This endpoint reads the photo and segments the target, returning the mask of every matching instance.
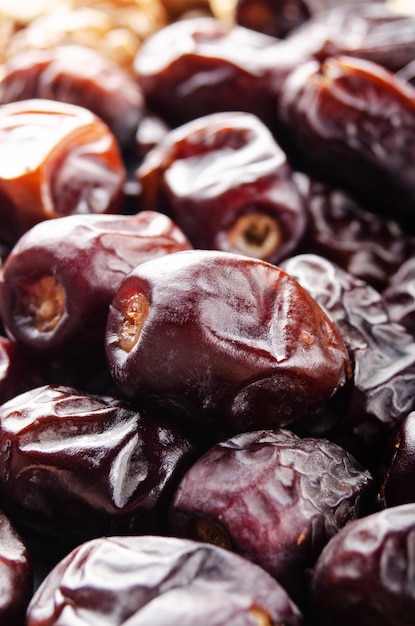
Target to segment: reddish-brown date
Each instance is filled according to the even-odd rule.
[[[4,264],[0,284],[0,314],[8,334],[27,350],[40,355],[57,355],[61,357],[70,353],[93,354],[103,343],[108,307],[116,288],[125,275],[141,263],[147,260],[191,247],[183,232],[165,215],[151,211],[144,211],[135,215],[71,215],[41,222],[26,232],[14,246]]]
[[[275,126],[276,97],[283,82],[291,69],[310,57],[307,45],[292,45],[247,28],[208,17],[181,20],[161,29],[144,43],[135,58],[134,69],[138,82],[142,89],[149,107],[170,125],[174,127],[207,114],[223,111],[246,111],[254,114],[271,127]]]
[[[347,351],[334,325],[315,301],[297,282],[276,266],[254,258],[218,251],[192,250],[177,253],[140,265],[125,278],[117,289],[109,309],[106,340],[106,347],[109,369],[123,393],[141,407],[175,417],[192,427],[234,432],[250,429],[284,425],[319,408],[347,379],[350,365]]]
[[[307,41],[310,53],[321,61],[331,56],[346,55],[369,60],[389,69],[394,72],[398,71],[414,59],[415,53],[415,16],[399,11],[399,2],[394,6],[394,1],[375,0],[312,0],[313,3],[326,5],[322,11],[315,11],[305,23],[288,36],[290,43],[303,47]]]
[[[280,429],[272,431],[259,431],[241,434],[216,444],[193,464],[182,479],[172,502],[170,514],[170,532],[175,535],[213,543],[232,550],[258,564],[278,580],[303,610],[306,603],[307,571],[313,566],[323,547],[344,525],[364,512],[373,491],[373,477],[344,450],[332,442],[316,438],[300,438],[287,430]]]
[[[298,247],[306,228],[306,214],[301,196],[294,181],[292,169],[285,155],[266,126],[255,115],[238,112],[222,112],[201,117],[173,130],[147,154],[137,171],[137,175],[141,188],[141,206],[146,209],[165,212],[181,227],[195,248],[220,250],[244,254],[276,264],[293,252]]]
[[[144,626],[150,624],[192,626],[196,623],[206,626],[221,626],[225,623],[241,626],[301,626],[303,620],[300,612],[284,590],[270,575],[254,564],[237,555],[216,546],[176,538],[151,535],[143,537],[123,537],[117,536],[98,538],[80,545],[59,562],[46,578],[34,596],[28,610],[26,626],[52,626],[60,622],[59,616],[65,615],[65,626],[85,626],[93,624]]]
[[[165,532],[168,510],[173,493],[184,472],[194,460],[195,449],[177,429],[164,420],[141,415],[132,407],[118,400],[105,396],[89,395],[63,385],[44,385],[17,396],[0,407],[0,492],[3,506],[21,533],[38,547],[43,546],[46,553],[59,554],[85,540],[105,534],[139,534],[153,532]]]
[[[43,220],[71,214],[88,213],[117,213],[121,205],[126,172],[115,137],[104,122],[85,108],[65,103],[39,99],[32,99],[3,105],[0,109],[0,136],[2,147],[2,157],[0,161],[0,220],[2,227],[1,235],[5,242],[13,243],[32,226]]]
[[[414,482],[415,466],[415,412],[411,412],[404,420],[394,435],[392,436],[381,465],[380,478],[381,484],[379,494],[379,498],[380,502],[383,507],[390,507],[413,502],[415,504],[415,486]]]
[[[45,50],[32,50],[22,52],[7,59],[3,67],[2,77],[0,81],[0,104],[30,99],[42,98],[79,105],[89,110],[103,120],[115,135],[121,147],[124,148],[133,142],[138,125],[144,113],[144,98],[139,87],[132,77],[118,65],[97,51],[83,45],[63,45]]]
[[[306,63],[294,70],[284,84],[279,101],[279,115],[287,137],[285,148],[298,167],[324,181],[344,189],[359,199],[365,207],[376,213],[387,215],[397,221],[414,223],[415,179],[412,174],[415,163],[412,145],[415,134],[415,88],[379,65],[370,61],[348,57],[330,57],[321,64],[316,61]]]
[[[312,591],[317,621],[320,626],[348,626],[352,624],[359,626],[412,626],[415,612],[415,503],[390,508],[351,522],[338,532],[330,541],[324,549],[313,572]]]
[[[300,282],[323,308],[337,327],[348,349],[353,366],[353,383],[339,403],[335,403],[333,415],[330,407],[326,406],[313,424],[312,420],[305,420],[298,432],[310,435],[312,425],[325,425],[328,430],[326,434],[348,449],[367,467],[376,467],[390,437],[410,411],[415,409],[415,400],[413,392],[413,381],[415,373],[415,339],[404,327],[391,321],[382,295],[364,281],[357,278],[322,256],[303,254],[292,258],[282,264],[284,270]]]
[[[303,195],[304,205],[307,215],[307,230],[301,244],[301,252],[318,254],[337,264],[351,274],[367,282],[380,291],[386,288],[394,275],[405,261],[415,255],[415,237],[406,232],[392,219],[386,219],[367,210],[356,202],[350,195],[339,189],[310,178],[302,173],[296,172],[295,179]]]
[[[26,609],[31,599],[33,590],[33,574],[31,557],[22,539],[6,515],[0,511],[0,623],[4,626],[23,626],[25,622]]]

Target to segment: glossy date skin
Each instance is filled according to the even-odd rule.
[[[170,531],[174,535],[210,542],[232,550],[259,565],[277,579],[304,611],[307,585],[307,570],[313,566],[323,547],[346,523],[362,514],[366,503],[372,498],[373,477],[343,449],[328,440],[313,438],[300,438],[288,430],[245,432],[215,445],[193,464],[182,479],[172,502],[170,513]]]
[[[115,135],[122,149],[132,144],[139,123],[144,113],[144,99],[140,89],[132,77],[118,65],[96,51],[82,45],[64,45],[44,50],[32,50],[22,52],[7,59],[0,82],[0,104],[30,99],[45,99],[69,103],[86,108],[103,120]]]
[[[384,290],[393,280],[393,276],[409,258],[415,255],[415,238],[403,230],[395,221],[385,219],[367,210],[356,202],[350,195],[341,190],[311,178],[302,173],[296,172],[295,178],[303,196],[305,209],[307,213],[307,232],[300,246],[302,253],[311,253],[320,255],[335,263],[351,274],[365,281],[379,291]],[[395,321],[389,308],[390,317]]]
[[[72,215],[41,222],[25,233],[11,251],[4,265],[0,283],[0,314],[7,332],[30,353],[45,356],[58,356],[62,359],[65,354],[90,354],[102,349],[108,307],[116,288],[124,277],[138,265],[150,259],[182,250],[190,249],[191,245],[181,230],[165,215],[151,211],[144,211],[134,215]]]
[[[137,80],[144,93],[148,107],[171,126],[175,127],[207,114],[223,111],[243,111],[255,114],[270,128],[274,128],[276,119],[275,111],[277,94],[288,73],[300,63],[309,58],[308,43],[291,45],[250,29],[209,17],[200,17],[178,21],[163,28],[145,42],[135,58],[134,69]]]
[[[314,569],[312,587],[317,623],[323,626],[346,626],[352,623],[358,626],[410,626],[413,622],[415,606],[414,580],[415,526],[415,503],[391,508],[352,522],[337,533],[324,549]]]
[[[379,501],[383,507],[390,507],[415,502],[415,488],[413,479],[415,468],[415,412],[411,412],[403,421],[400,427],[392,438],[382,461],[380,476],[381,482],[379,494]]]
[[[403,326],[390,320],[385,302],[379,292],[366,283],[343,270],[337,265],[318,255],[305,254],[293,257],[283,264],[283,269],[299,281],[325,310],[332,321],[336,324],[349,352],[353,367],[353,382],[332,412],[330,407],[325,407],[314,425],[327,427],[326,435],[335,440],[349,450],[367,467],[376,468],[390,438],[409,412],[415,408],[412,383],[415,372],[415,339]],[[309,434],[313,421],[305,421],[298,432]]]
[[[389,315],[392,320],[403,325],[411,334],[415,335],[415,255],[405,261],[390,277],[389,282],[382,294],[387,306]]]
[[[277,267],[259,260],[240,255],[216,251],[190,250],[150,261],[134,269],[118,287],[110,306],[105,344],[109,369],[122,392],[140,407],[176,418],[191,427],[233,432],[286,424],[320,407],[348,377],[350,365],[346,349],[336,329],[319,306],[298,283]]]
[[[38,99],[32,99],[3,105],[0,110],[0,136],[3,148],[0,166],[0,219],[2,226],[2,237],[5,243],[13,244],[30,228],[41,221],[66,215],[91,213],[96,214],[117,213],[121,206],[126,173],[116,139],[106,124],[85,108],[70,104]]]
[[[413,168],[412,136],[415,132],[415,89],[407,83],[373,62],[349,57],[331,57],[320,64],[314,61],[304,64],[292,72],[284,84],[279,101],[279,116],[287,137],[285,149],[299,168],[327,183],[341,188],[352,195],[368,209],[376,213],[391,217],[412,227],[414,221],[415,183],[411,173]]]
[[[212,249],[244,254],[276,264],[293,252],[298,247],[306,228],[306,214],[301,196],[293,179],[293,173],[285,155],[266,126],[254,115],[246,113],[224,112],[205,116],[183,125],[167,134],[164,139],[147,154],[136,174],[141,187],[141,205],[144,209],[161,211],[168,214],[185,233],[195,248]]]
[[[0,587],[1,591],[0,600],[0,619],[2,626],[23,626],[25,622],[26,609],[32,597],[33,581],[32,563],[26,546],[6,515],[0,511]]]
[[[28,610],[26,626],[52,626],[60,622],[59,616],[65,615],[65,626],[82,626],[105,623],[109,626],[122,626],[127,623],[136,626],[144,626],[152,623],[162,626],[177,624],[188,626],[198,623],[208,626],[220,626],[226,623],[241,626],[300,626],[303,622],[301,614],[282,587],[259,567],[232,553],[215,546],[176,538],[151,535],[144,537],[124,537],[116,536],[99,538],[80,545],[70,553],[52,570],[34,596]]]
[[[164,420],[143,416],[127,404],[108,396],[92,396],[63,385],[44,385],[17,396],[0,407],[0,491],[5,510],[23,535],[52,555],[59,555],[83,541],[106,534],[139,534],[153,532],[164,532],[167,525],[167,513],[173,493],[184,472],[193,461],[195,451],[186,438],[174,427]]]

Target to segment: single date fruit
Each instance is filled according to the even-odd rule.
[[[297,167],[323,181],[343,189],[355,197],[368,209],[378,214],[382,214],[414,227],[415,179],[412,175],[415,162],[411,141],[415,134],[415,88],[374,62],[342,56],[327,58],[324,62],[310,61],[300,66],[289,75],[281,91],[278,106],[280,120],[286,134],[285,149]]]
[[[66,354],[91,354],[97,351],[101,354],[109,305],[116,289],[123,278],[142,262],[156,257],[191,248],[190,244],[181,230],[165,215],[151,211],[144,211],[134,215],[72,215],[41,222],[26,232],[12,249],[4,265],[0,282],[0,314],[8,334],[30,353],[45,356],[59,356],[61,361]]]
[[[336,328],[313,298],[292,278],[276,266],[257,259],[219,251],[189,250],[146,262],[131,272],[117,288],[109,310],[106,339],[106,346],[109,369],[122,392],[140,407],[179,419],[191,427],[233,432],[286,424],[319,408],[347,380],[350,365],[347,351]]]
[[[306,215],[301,196],[294,181],[292,169],[285,155],[266,126],[255,115],[239,112],[222,112],[201,117],[171,131],[147,155],[136,172],[141,188],[141,205],[144,209],[161,211],[168,214],[185,233],[195,248],[220,250],[244,254],[276,264],[296,250],[306,230]]]
[[[171,537],[153,536],[129,537],[113,536],[94,539],[77,547],[56,565],[46,578],[34,596],[28,609],[26,626],[52,626],[61,622],[60,616],[65,615],[65,626],[84,626],[104,623],[110,626],[144,626],[150,624],[161,626],[202,624],[206,626],[221,626],[225,623],[241,626],[300,626],[303,622],[301,613],[280,585],[258,566],[216,546]]]
[[[103,120],[115,135],[122,149],[133,143],[137,128],[144,113],[144,98],[141,90],[134,79],[118,65],[97,51],[83,45],[62,45],[44,50],[33,50],[22,52],[9,58],[4,65],[0,86],[0,104],[38,98],[70,103],[86,108]]]
[[[0,494],[3,507],[23,536],[28,538],[36,547],[43,546],[43,552],[59,555],[82,541],[105,534],[139,534],[153,532],[165,532],[168,510],[173,493],[184,472],[194,460],[194,446],[173,426],[165,420],[144,416],[131,406],[111,397],[85,394],[63,385],[43,385],[18,396],[0,406]]]
[[[313,573],[312,594],[318,623],[322,626],[348,626],[352,623],[356,626],[412,626],[415,610],[415,503],[390,508],[351,522],[338,532],[327,545],[320,556]]]
[[[33,573],[31,557],[24,542],[6,515],[0,511],[0,621],[3,626],[23,626],[25,622],[26,609],[31,599],[33,588]]]
[[[409,412],[415,409],[415,401],[412,385],[415,373],[415,338],[401,325],[393,322],[389,317],[387,307],[380,293],[368,284],[345,271],[335,264],[320,256],[304,254],[292,258],[283,263],[284,270],[298,281],[324,309],[339,331],[348,349],[353,367],[353,380],[340,402],[334,405],[335,414],[331,414],[330,408],[327,404],[316,418],[314,425],[320,426],[322,419],[328,429],[326,435],[335,440],[353,453],[365,466],[376,467],[389,439]],[[309,434],[313,421],[305,420],[298,432]]]
[[[126,172],[115,137],[104,122],[85,108],[65,103],[39,99],[33,99],[2,105],[0,109],[0,134],[3,156],[0,162],[0,219],[4,241],[14,243],[25,232],[40,221],[71,214],[88,213],[117,213],[121,206]]]
[[[175,535],[213,543],[232,550],[259,565],[278,580],[300,607],[304,608],[308,580],[307,575],[325,545],[346,523],[362,514],[372,495],[374,483],[372,475],[344,450],[330,441],[316,438],[300,438],[288,430],[281,429],[272,431],[259,431],[240,434],[215,445],[198,459],[187,471],[180,483],[172,502],[170,513],[170,532]]]

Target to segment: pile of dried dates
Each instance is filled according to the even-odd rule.
[[[111,0],[58,0],[1,8],[0,155],[0,624],[8,626],[286,626],[413,626],[415,605],[415,10],[399,0]]]

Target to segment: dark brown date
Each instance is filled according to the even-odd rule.
[[[118,65],[97,51],[85,46],[77,45],[63,45],[46,50],[35,50],[25,51],[8,58],[4,66],[0,86],[0,104],[29,99],[41,98],[74,104],[88,109],[104,121],[114,134],[122,148],[132,144],[139,123],[144,113],[144,98],[139,87],[132,77]]]
[[[0,336],[0,405],[16,395],[38,384],[43,380],[44,370],[24,353],[16,342],[6,337]]]
[[[398,221],[406,222],[414,226],[415,180],[412,174],[414,163],[411,138],[415,135],[415,89],[380,66],[370,61],[348,57],[332,57],[320,64],[316,61],[306,63],[292,72],[284,84],[279,101],[279,113],[287,134],[286,150],[298,167],[321,180],[342,188],[357,198],[367,208],[378,214],[382,213]]]
[[[67,353],[91,354],[102,347],[109,305],[116,288],[124,276],[141,263],[155,257],[191,248],[190,244],[180,229],[165,215],[150,211],[144,211],[135,215],[72,215],[41,222],[25,233],[11,251],[4,265],[0,283],[0,314],[8,334],[28,351],[42,355],[58,355],[62,358]]]
[[[262,569],[237,555],[215,546],[176,538],[151,535],[144,537],[105,537],[89,541],[75,548],[52,570],[34,596],[28,610],[26,626],[54,626],[63,614],[67,626],[84,626],[104,623],[110,626],[144,626],[150,624],[161,626],[202,624],[206,626],[221,626],[226,623],[241,626],[300,626],[303,622],[300,612],[280,585]]]
[[[207,114],[223,111],[243,111],[255,114],[272,129],[275,125],[276,95],[290,70],[309,57],[308,45],[292,45],[246,28],[208,17],[181,20],[161,29],[144,43],[136,56],[134,66],[135,73],[150,109],[159,115],[170,125],[174,127]]]
[[[415,256],[406,260],[389,278],[389,283],[382,293],[388,309],[388,314],[392,320],[403,325],[409,332],[415,335]]]
[[[412,626],[414,617],[415,603],[414,570],[415,566],[415,503],[391,508],[351,522],[338,532],[325,547],[314,569],[312,591],[318,624],[322,626],[348,626],[352,624],[359,626]]]
[[[391,321],[383,298],[374,288],[323,257],[304,254],[292,258],[282,264],[285,271],[298,280],[324,309],[330,318],[336,325],[348,349],[353,366],[353,383],[340,403],[335,405],[336,414],[325,422],[330,432],[325,433],[352,452],[365,466],[376,467],[390,437],[410,411],[415,409],[415,401],[412,385],[415,373],[415,339],[404,327]],[[309,434],[312,421],[305,421],[299,432]]]
[[[295,251],[304,234],[306,226],[306,215],[301,196],[293,179],[293,173],[285,155],[266,126],[254,115],[246,113],[224,112],[204,116],[171,131],[144,159],[137,171],[137,176],[142,189],[141,206],[145,209],[165,212],[181,227],[195,248],[220,250],[244,254],[276,264]]]
[[[393,0],[387,3],[383,0],[373,1],[347,0],[312,0],[314,4],[326,5],[323,10],[315,11],[305,23],[290,34],[288,38],[292,44],[303,46],[306,41],[313,56],[321,61],[331,56],[344,55],[370,60],[394,72],[398,71],[414,59],[415,53],[415,15],[410,15],[399,11],[399,6],[394,10]]]
[[[31,558],[23,541],[5,514],[0,511],[0,621],[3,626],[23,626],[25,622],[26,609],[31,599],[33,590],[33,575]]]
[[[276,266],[241,255],[216,251],[192,250],[177,253],[140,265],[125,278],[117,289],[109,310],[106,340],[107,357],[110,371],[123,393],[141,407],[175,417],[192,427],[234,432],[284,425],[320,407],[347,378],[350,366],[347,351],[334,324],[330,322],[321,308],[297,282]]]
[[[66,386],[44,385],[17,396],[0,407],[0,494],[5,511],[13,521],[23,537],[28,537],[37,547],[44,546],[44,551],[59,555],[82,541],[105,534],[137,534],[153,532],[164,532],[167,525],[167,513],[173,492],[184,472],[194,459],[194,448],[178,430],[163,420],[143,416],[130,406],[110,397],[88,395]]]
[[[373,478],[344,450],[332,442],[316,438],[300,438],[286,429],[263,431],[242,434],[215,445],[195,462],[182,479],[172,503],[170,514],[170,530],[172,534],[209,542],[228,548],[255,562],[277,579],[303,610],[307,585],[307,571],[313,566],[323,547],[344,525],[362,513],[365,502],[372,498]]]
[[[412,502],[415,503],[415,486],[413,477],[415,472],[415,412],[411,412],[403,421],[396,433],[391,438],[390,443],[382,461],[381,474],[380,478],[381,482],[379,497],[380,502],[383,507],[391,507]]]
[[[1,105],[0,111],[0,133],[3,155],[0,165],[0,219],[4,241],[15,243],[22,234],[40,221],[65,215],[83,213],[117,213],[121,205],[126,172],[115,137],[104,122],[85,108],[70,104],[37,99]]]
[[[324,257],[335,263],[351,274],[365,281],[381,292],[390,284],[391,278],[407,259],[415,255],[415,238],[400,228],[396,221],[385,219],[367,210],[356,202],[350,195],[341,190],[312,179],[301,173],[295,172],[295,179],[303,195],[305,209],[307,213],[307,232],[300,245],[302,253],[313,253]]]

